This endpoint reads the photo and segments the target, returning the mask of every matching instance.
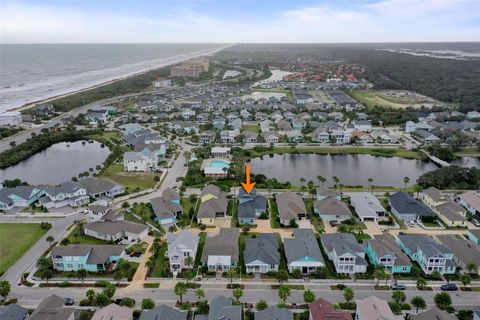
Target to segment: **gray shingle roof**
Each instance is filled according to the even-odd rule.
[[[294,238],[288,238],[284,240],[284,248],[288,264],[302,258],[309,257],[314,259],[324,264],[324,260],[317,241],[315,236],[312,230],[308,229],[294,229]]]
[[[320,214],[325,215],[348,216],[352,216],[352,214],[350,210],[346,204],[342,201],[332,198],[327,198],[323,200],[316,200],[314,203],[314,207],[319,209]]]
[[[149,227],[143,224],[133,222],[120,220],[114,221],[106,220],[108,221],[96,221],[85,225],[83,229],[91,230],[98,233],[103,233],[111,235],[115,235],[123,231],[135,234],[139,234],[145,231]]]
[[[79,181],[80,184],[87,189],[87,194],[92,195],[109,191],[113,189],[113,188],[117,186],[122,186],[110,179],[104,178],[87,178]]]
[[[51,295],[40,302],[38,306],[32,314],[29,319],[32,320],[68,320],[76,310],[73,308],[66,308],[64,305],[64,299],[59,297],[55,295]]]
[[[307,211],[305,205],[301,196],[295,193],[291,192],[283,192],[276,195],[276,201],[278,208],[279,215],[280,219],[297,219],[299,213],[307,214]]]
[[[363,247],[357,241],[353,234],[349,233],[328,233],[320,235],[321,241],[323,246],[327,252],[335,251],[338,256],[348,253],[354,254],[360,252],[364,252]]]
[[[240,203],[238,209],[238,218],[256,218],[256,210],[266,211],[267,207],[267,201],[265,197],[261,195],[257,195],[255,188],[251,193],[247,194],[244,191],[242,187],[240,190]]]
[[[434,215],[433,211],[424,204],[420,202],[415,199],[409,194],[405,192],[396,192],[389,197],[390,205],[400,214],[417,214],[421,216],[432,216]]]
[[[368,240],[368,242],[374,251],[375,251],[378,258],[381,258],[382,256],[389,255],[396,257],[395,262],[395,266],[406,266],[411,265],[410,259],[408,257],[401,249],[395,239],[392,235],[375,235],[373,239]]]
[[[210,194],[214,196],[215,198],[210,199],[207,201],[201,203],[199,208],[198,215],[197,213],[198,218],[214,218],[217,212],[227,212],[228,203],[227,194],[219,189],[216,185],[208,185],[203,189],[201,193],[201,197]]]
[[[11,304],[1,308],[0,309],[0,319],[5,320],[24,320],[28,314],[28,310],[17,304]]]
[[[176,216],[176,212],[183,212],[183,207],[180,205],[170,202],[166,201],[163,197],[157,197],[159,198],[154,198],[150,200],[154,213],[158,218],[162,219],[171,218]]]
[[[166,305],[161,305],[151,310],[144,310],[140,316],[140,320],[186,320],[188,313],[186,312],[182,312]]]
[[[245,245],[244,258],[245,264],[258,260],[270,265],[278,265],[280,261],[280,254],[278,251],[278,240],[276,235],[272,233],[261,233],[255,238],[249,238],[245,240]]]
[[[447,234],[445,235],[438,235],[437,237],[456,257],[460,261],[466,265],[470,263],[474,263],[477,267],[480,266],[480,245],[477,244],[463,238],[464,237],[457,238],[457,236],[452,234]]]
[[[202,262],[206,263],[209,255],[226,255],[230,256],[234,262],[237,262],[239,257],[239,248],[238,244],[239,234],[239,229],[235,228],[221,228],[219,234],[213,237],[207,237],[204,248],[202,254]]]
[[[232,306],[232,302],[227,298],[222,296],[218,296],[212,300],[210,304],[210,308],[208,318],[208,320],[242,320],[242,313],[241,306]]]
[[[88,256],[87,263],[92,264],[101,263],[105,263],[110,256],[120,256],[122,253],[125,247],[124,245],[72,245],[68,246],[57,246],[52,249],[52,256]]]
[[[258,312],[255,315],[255,320],[292,320],[294,319],[293,314],[290,310],[283,308],[281,308],[274,306],[268,308]]]
[[[450,254],[451,250],[444,245],[436,241],[430,236],[422,234],[406,234],[404,235],[398,235],[398,239],[413,253],[416,253],[419,249],[423,252],[427,259],[437,254]]]

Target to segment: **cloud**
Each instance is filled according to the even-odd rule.
[[[142,2],[126,2],[125,6],[119,6],[117,2],[103,2],[95,7],[96,1],[85,1],[86,5],[81,6],[76,2],[43,3],[39,1],[32,3],[2,2],[0,17],[0,41],[4,43],[56,42],[60,43],[77,42],[211,42],[371,42],[402,41],[480,41],[480,1],[444,0],[386,0],[371,2],[340,0],[339,1],[302,6],[286,9],[284,2],[269,2],[267,7],[256,6],[256,2],[243,2],[246,8],[236,10],[231,6],[235,1],[204,2],[188,1],[180,5],[167,2],[155,3],[146,2],[151,7],[141,7]],[[224,9],[229,9],[235,13],[226,15]]]

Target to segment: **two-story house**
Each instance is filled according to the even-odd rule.
[[[329,233],[320,235],[322,245],[329,258],[334,264],[337,273],[344,274],[365,273],[367,269],[367,262],[365,259],[365,252],[363,247],[357,241],[353,234],[349,233]]]
[[[372,265],[383,268],[387,272],[394,274],[399,273],[410,273],[412,265],[407,255],[403,252],[393,236],[391,235],[375,235],[373,239],[367,240],[365,247],[365,251]]]
[[[169,233],[167,239],[168,249],[165,255],[169,258],[170,270],[173,273],[177,272],[181,272],[185,269],[189,269],[193,268],[194,259],[195,259],[199,241],[198,235],[185,230],[177,234]]]

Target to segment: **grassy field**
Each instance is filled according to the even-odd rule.
[[[480,157],[480,149],[478,148],[465,148],[458,152],[456,152],[457,157],[458,156],[465,156],[476,157]]]
[[[375,106],[390,107],[388,108],[402,109],[410,106],[412,107],[419,108],[423,105],[427,106],[431,106],[438,102],[431,100],[427,97],[423,97],[410,95],[399,96],[386,95],[386,91],[364,90],[352,90],[347,93],[360,102],[364,105],[370,108]],[[402,91],[388,90],[389,93],[407,93]]]
[[[151,188],[155,185],[154,176],[155,178],[156,173],[134,172],[124,172],[123,164],[113,164],[106,169],[102,175],[102,177],[111,179],[123,185],[128,193],[136,192]]]
[[[22,223],[18,224],[0,224],[0,274],[2,274],[11,266],[27,251],[48,231],[40,227],[40,224],[26,224]],[[10,244],[12,239],[15,239],[15,245],[6,245]]]
[[[80,227],[76,225],[68,237],[69,244],[90,244],[95,245],[108,244],[108,242],[106,241],[87,236],[81,234]]]
[[[107,140],[114,139],[119,139],[120,137],[120,133],[115,131],[106,131],[101,134],[99,134],[91,135],[90,138],[97,141],[105,143]]]
[[[394,157],[398,157],[410,159],[421,159],[421,155],[415,151],[389,147],[387,148],[361,147],[362,146],[332,147],[329,146],[323,147],[310,146],[312,147],[297,147],[293,148],[289,147],[274,147],[273,150],[257,151],[253,149],[249,150],[251,153],[251,157],[254,157],[268,154],[289,153],[295,152],[302,153],[329,154],[369,154],[377,156]]]
[[[245,125],[245,123],[242,127],[242,128],[243,131],[247,131],[255,133],[260,133],[260,130],[258,125]]]

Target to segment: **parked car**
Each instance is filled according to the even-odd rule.
[[[70,298],[65,298],[64,301],[64,305],[67,306],[73,306],[75,302],[74,299]]]
[[[458,290],[458,286],[456,284],[450,283],[449,284],[445,284],[440,287],[441,290],[444,291],[456,291]]]
[[[476,227],[480,227],[480,221],[476,220],[477,219],[472,219],[471,223],[472,221],[472,225],[473,223]]]
[[[406,288],[406,286],[402,284],[391,284],[390,286],[391,290],[405,290]]]
[[[333,227],[337,226],[337,222],[335,221],[330,221],[330,225]]]

